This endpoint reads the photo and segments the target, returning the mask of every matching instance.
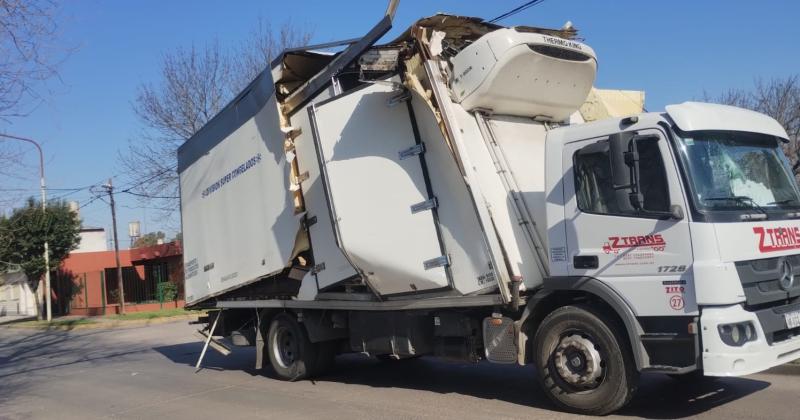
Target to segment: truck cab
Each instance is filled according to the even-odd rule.
[[[594,279],[612,288],[633,311],[643,329],[642,342],[651,368],[701,369],[706,376],[728,376],[755,373],[800,357],[800,282],[794,280],[800,265],[800,197],[795,179],[781,147],[789,138],[777,121],[757,112],[721,105],[689,102],[666,107],[666,111],[560,128],[547,134],[548,236],[552,282]]]

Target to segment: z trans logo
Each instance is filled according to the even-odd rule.
[[[775,228],[753,227],[753,231],[759,239],[758,246],[759,251],[763,253],[795,249],[800,249],[800,227],[781,227]]]
[[[613,253],[616,254],[620,252],[620,250],[635,248],[650,248],[654,251],[665,251],[666,243],[661,234],[656,234],[654,235],[609,237],[609,242],[606,242],[603,246],[603,251],[607,254]]]

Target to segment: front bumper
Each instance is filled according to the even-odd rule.
[[[791,361],[800,358],[800,336],[769,344],[767,340],[767,336],[756,313],[746,311],[740,304],[732,306],[703,308],[700,320],[702,339],[702,356],[704,375],[709,376],[742,376],[760,372]],[[732,347],[722,342],[717,327],[721,324],[737,323],[745,321],[751,321],[757,330],[758,338],[740,347]]]

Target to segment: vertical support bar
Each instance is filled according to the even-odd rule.
[[[205,355],[210,342],[212,338],[217,325],[218,321],[221,316],[222,310],[218,312],[212,327],[209,332],[205,342],[204,346],[197,362],[195,366],[196,372],[200,370],[200,365]]]
[[[101,270],[100,273],[100,279],[101,297],[102,313],[105,317],[106,313],[106,299],[105,276],[105,270]],[[87,314],[88,312],[88,301],[87,303]]]
[[[84,298],[84,306],[86,309],[88,315],[88,310],[89,306],[88,297],[89,296],[88,291],[87,273],[83,272],[83,278]]]

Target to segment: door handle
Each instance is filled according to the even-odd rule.
[[[599,261],[598,256],[594,255],[576,255],[573,259],[573,264],[574,268],[579,269],[595,269],[599,267]]]

